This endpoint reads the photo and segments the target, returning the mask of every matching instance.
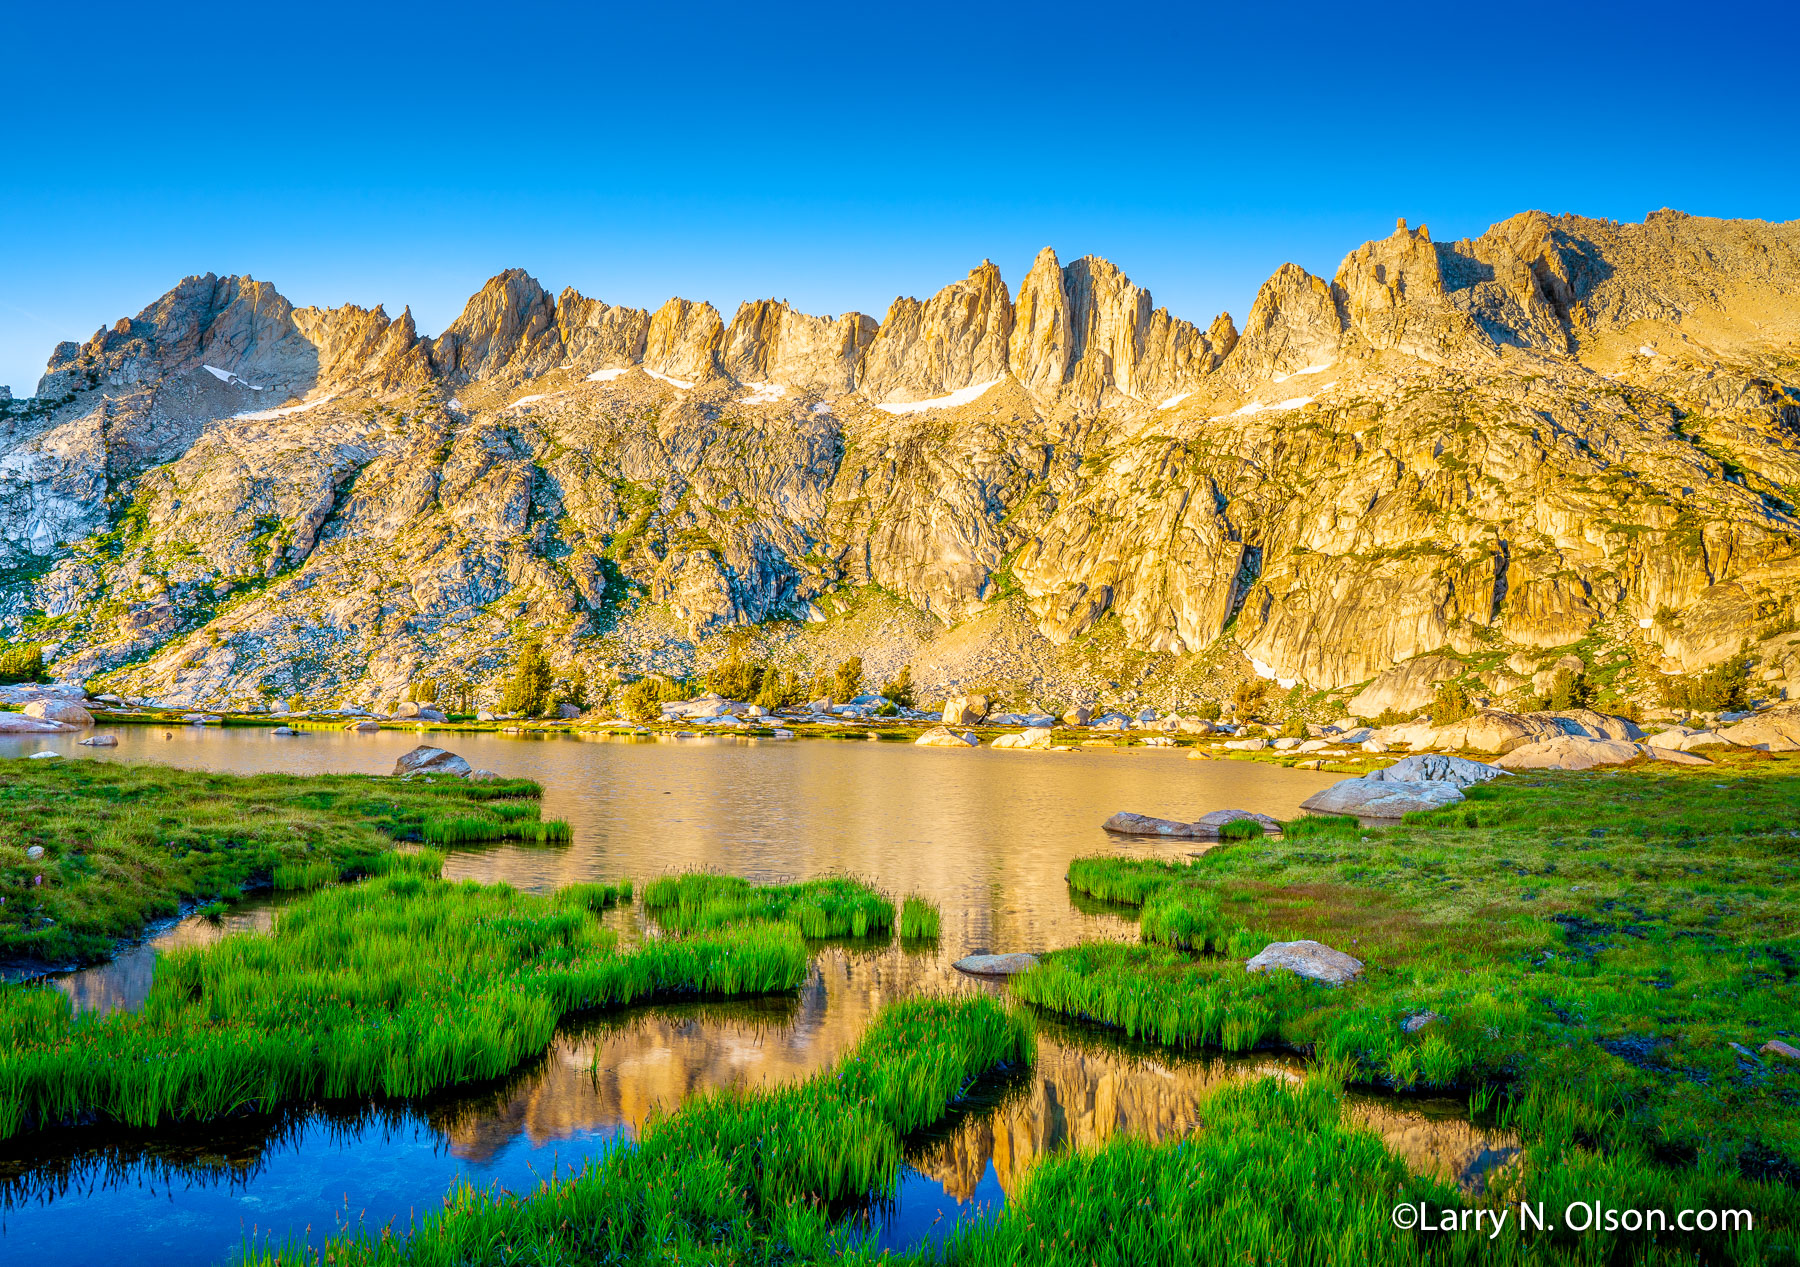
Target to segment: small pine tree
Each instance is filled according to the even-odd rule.
[[[531,642],[523,648],[513,677],[508,681],[503,694],[502,711],[536,716],[544,712],[550,701],[551,678],[549,665],[540,642]]]
[[[42,649],[40,644],[32,643],[0,644],[0,683],[34,682],[43,677]]]
[[[861,658],[854,656],[838,665],[831,678],[829,692],[832,702],[838,704],[847,703],[861,693],[863,681],[863,668]]]
[[[435,679],[428,677],[415,680],[411,685],[408,696],[409,702],[428,704],[435,703],[438,697],[438,687]]]
[[[584,666],[578,662],[573,666],[568,680],[569,684],[568,696],[570,701],[578,707],[584,710],[590,706],[590,688],[588,674]]]
[[[1211,722],[1219,721],[1222,711],[1220,705],[1216,700],[1201,700],[1192,710],[1196,718]]]
[[[1270,689],[1269,681],[1262,679],[1253,679],[1238,686],[1234,692],[1233,701],[1234,717],[1239,721],[1260,721],[1262,711],[1266,705]]]
[[[1430,710],[1431,721],[1434,726],[1446,726],[1469,718],[1476,710],[1474,702],[1467,689],[1459,684],[1447,682],[1438,684]]]
[[[909,665],[903,665],[894,678],[883,687],[880,693],[893,704],[899,707],[910,708],[915,707],[915,698],[912,677]]]

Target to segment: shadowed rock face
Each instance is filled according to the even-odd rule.
[[[293,309],[267,282],[190,277],[135,317],[55,349],[35,400],[0,402],[0,629],[55,619],[59,671],[79,676],[131,662],[121,686],[181,703],[336,690],[369,698],[423,670],[485,683],[529,635],[629,670],[634,652],[591,648],[631,612],[651,612],[677,641],[726,625],[802,616],[835,587],[875,583],[948,626],[1016,602],[1050,644],[1076,643],[1113,618],[1127,646],[1180,656],[1228,639],[1272,677],[1346,687],[1441,648],[1516,647],[1529,656],[1606,631],[1629,630],[1668,671],[1693,672],[1734,653],[1757,625],[1791,614],[1800,582],[1800,526],[1782,490],[1800,481],[1800,227],[1657,213],[1642,225],[1525,213],[1457,244],[1408,227],[1351,251],[1330,282],[1287,264],[1262,288],[1241,330],[1225,315],[1204,329],[1172,316],[1108,261],[1041,253],[1013,295],[990,263],[927,298],[897,298],[883,318],[805,315],[774,299],[744,303],[727,324],[711,305],[673,298],[653,313],[544,289],[518,269],[493,278],[436,340],[376,308]]]

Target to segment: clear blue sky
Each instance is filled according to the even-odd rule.
[[[1659,207],[1779,220],[1800,218],[1800,119],[1791,74],[1800,24],[1794,4],[1424,5],[1305,4],[1006,6],[960,3],[555,6],[540,4],[119,5],[100,0],[77,8],[10,6],[2,130],[9,176],[0,195],[0,381],[29,394],[53,344],[135,312],[186,274],[244,272],[273,281],[294,303],[411,305],[424,332],[439,332],[486,277],[510,265],[610,301],[653,307],[672,293],[710,300],[728,314],[741,299],[775,295],[811,312],[883,311],[895,294],[926,294],[991,256],[1014,284],[1040,246],[1110,257],[1176,313],[1204,323],[1223,307],[1242,318],[1261,281],[1286,259],[1322,273],[1401,214],[1451,239],[1529,207],[1634,220]]]

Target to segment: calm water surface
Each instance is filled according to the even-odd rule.
[[[1071,857],[1098,852],[1179,858],[1190,846],[1109,838],[1098,825],[1119,809],[1190,820],[1211,809],[1240,808],[1291,818],[1303,799],[1338,776],[1245,763],[1188,761],[1180,751],[1094,749],[1065,753],[930,749],[867,741],[627,740],[447,734],[436,740],[481,767],[542,782],[545,816],[569,820],[575,840],[558,848],[498,847],[452,853],[445,874],[544,892],[574,881],[644,879],[702,866],[768,883],[848,871],[893,894],[921,893],[941,905],[944,935],[935,950],[823,948],[797,996],[736,1004],[645,1008],[569,1025],[550,1050],[499,1085],[404,1105],[318,1107],[275,1119],[141,1135],[60,1131],[0,1160],[0,1257],[86,1263],[164,1264],[228,1261],[255,1238],[312,1239],[358,1225],[404,1229],[460,1183],[519,1192],[635,1136],[649,1116],[707,1088],[767,1086],[801,1079],[852,1047],[877,1008],[906,994],[992,989],[949,967],[971,951],[1049,950],[1091,938],[1134,938],[1134,922],[1072,905],[1063,877]],[[1223,1078],[1298,1069],[1275,1057],[1183,1059],[1047,1022],[1031,1073],[984,1090],[977,1107],[914,1149],[898,1201],[867,1212],[868,1235],[896,1248],[939,1237],[953,1224],[999,1205],[1037,1157],[1125,1132],[1161,1139],[1193,1128],[1198,1099]],[[118,726],[119,748],[82,749],[73,736],[0,738],[0,756],[52,749],[71,759],[150,761],[226,772],[389,772],[398,756],[431,734],[324,732],[281,738],[259,730]],[[1356,1110],[1418,1166],[1469,1181],[1509,1155],[1506,1143],[1469,1126],[1455,1106],[1367,1100]],[[163,929],[109,963],[59,980],[78,1008],[103,1011],[142,1004],[160,948],[267,929],[280,908],[260,902],[215,926],[193,918]],[[609,914],[629,938],[643,934],[642,909]]]

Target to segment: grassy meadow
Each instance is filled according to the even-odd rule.
[[[455,779],[411,780],[355,775],[230,775],[115,762],[0,760],[0,961],[83,962],[103,957],[152,921],[216,901],[230,902],[252,889],[310,889],[373,872],[375,862],[400,840],[449,845],[508,839],[554,842],[568,839],[567,824],[539,820],[539,786],[523,779],[473,783]]]

